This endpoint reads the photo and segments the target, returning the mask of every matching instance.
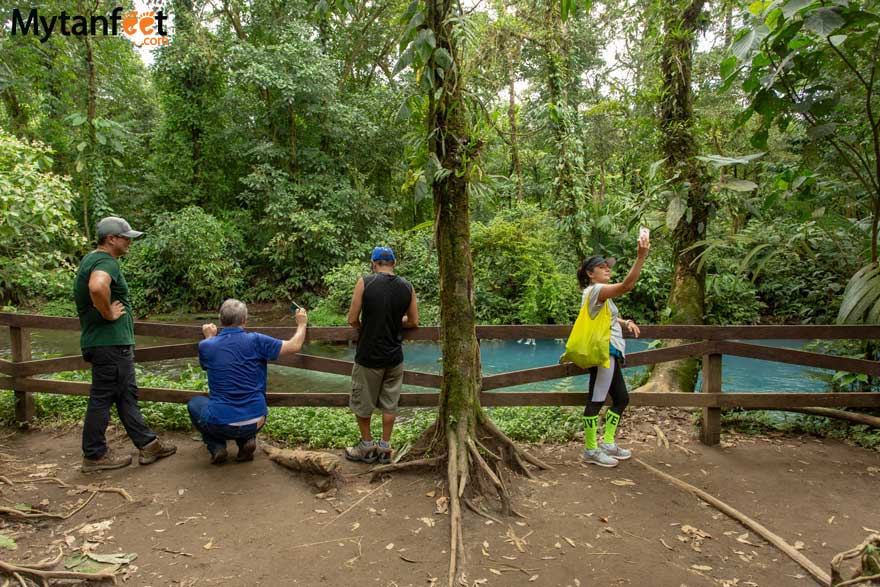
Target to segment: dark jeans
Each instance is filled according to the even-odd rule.
[[[255,423],[242,426],[233,426],[226,424],[217,424],[204,421],[204,415],[210,400],[204,396],[198,396],[193,398],[188,402],[187,406],[193,426],[201,433],[203,440],[212,454],[225,447],[227,440],[235,440],[240,450],[249,438],[254,438],[262,426]]]
[[[138,390],[135,379],[133,346],[106,346],[83,349],[83,358],[92,365],[92,381],[83,429],[82,448],[85,458],[98,459],[107,452],[105,433],[109,420],[111,406],[116,405],[118,415],[128,435],[136,447],[140,449],[154,440],[157,436],[146,424],[138,406]]]

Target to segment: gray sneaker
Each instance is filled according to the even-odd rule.
[[[390,444],[384,441],[379,441],[376,447],[377,459],[380,464],[390,464],[392,459],[392,449],[390,446]]]
[[[594,449],[584,449],[582,456],[583,461],[589,464],[593,464],[604,467],[612,468],[618,466],[618,460],[615,458],[608,455],[599,448]]]
[[[603,451],[606,455],[610,456],[619,461],[630,459],[632,455],[631,451],[620,447],[615,443],[609,444],[603,443],[599,443],[599,449]]]
[[[344,452],[346,459],[371,464],[375,462],[378,458],[376,450],[376,446],[373,441],[367,441],[361,440],[359,443],[352,447],[346,448]]]

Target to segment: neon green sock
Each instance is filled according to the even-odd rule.
[[[604,444],[614,444],[617,428],[620,421],[621,415],[609,409],[606,413],[604,435]]]
[[[597,449],[597,438],[598,416],[585,416],[584,419],[585,431],[584,433],[585,449]]]

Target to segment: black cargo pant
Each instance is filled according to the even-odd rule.
[[[98,459],[107,452],[105,433],[109,420],[111,406],[116,405],[118,415],[130,438],[137,448],[142,448],[156,438],[156,434],[147,426],[138,406],[138,390],[135,379],[133,346],[105,346],[83,349],[83,358],[92,364],[92,382],[83,430],[82,448],[85,458]]]

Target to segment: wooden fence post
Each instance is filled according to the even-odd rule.
[[[702,393],[722,393],[722,355],[717,353],[703,354],[702,381]],[[700,439],[703,444],[710,446],[720,444],[721,418],[721,409],[716,407],[703,407],[702,412],[702,421]]]
[[[34,412],[34,400],[32,394],[20,389],[19,383],[20,379],[16,378],[13,383],[14,397],[15,420],[22,426],[27,426],[33,418]],[[27,361],[31,359],[31,348],[30,333],[28,329],[17,327],[10,327],[10,333],[12,352],[12,361],[15,362]]]

